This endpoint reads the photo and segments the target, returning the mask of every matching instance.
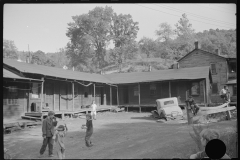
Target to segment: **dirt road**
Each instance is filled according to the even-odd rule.
[[[85,119],[81,119],[79,118],[71,120],[60,121],[59,124],[66,123],[69,129],[68,135],[65,140],[66,150],[66,158],[77,159],[113,159],[152,158],[188,158],[192,151],[195,145],[188,132],[193,130],[186,124],[170,122],[166,123],[162,123],[158,122],[150,116],[152,113],[132,113],[134,112],[113,113],[107,112],[97,115],[97,120],[93,121],[94,131],[92,139],[94,146],[90,148],[87,148],[84,141],[85,131],[81,129],[81,125],[85,123]],[[8,135],[4,135],[4,146],[8,148],[13,158],[15,159],[19,158],[23,159],[38,158],[40,148],[42,144],[41,130],[41,126],[36,126],[38,127],[23,130],[23,131],[13,133]],[[213,123],[209,126],[221,130],[232,129],[236,124],[236,120],[228,121]],[[48,150],[46,150],[43,159],[48,157]],[[55,149],[53,158],[57,158],[56,151]]]

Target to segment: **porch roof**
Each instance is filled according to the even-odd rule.
[[[26,73],[37,74],[47,76],[62,78],[67,79],[87,81],[91,82],[108,83],[113,83],[108,79],[103,76],[103,75],[92,73],[76,72],[78,71],[65,70],[61,68],[51,67],[44,66],[42,65],[30,64],[22,62],[19,62],[15,60],[3,59],[4,64],[5,64],[18,70],[21,72]]]
[[[210,72],[210,68],[209,66],[206,66],[202,67],[183,68],[175,69],[171,69],[155,71],[147,72],[143,72],[119,73],[115,73],[107,75],[103,75],[108,78],[112,81],[117,84],[135,83],[144,82],[158,81],[175,80],[182,80],[203,79],[210,78],[210,81],[212,81],[212,78]]]
[[[210,72],[210,68],[209,66],[199,67],[187,68],[171,69],[155,71],[147,72],[142,72],[120,73],[116,73],[103,75],[92,73],[87,73],[68,70],[60,69],[62,68],[49,67],[40,65],[30,64],[22,62],[19,62],[14,60],[4,59],[3,61],[5,65],[9,66],[16,69],[23,73],[27,73],[36,74],[47,76],[62,78],[75,80],[79,80],[93,82],[112,84],[125,84],[130,83],[151,82],[155,81],[178,80],[184,80],[203,79],[210,78],[210,82],[212,79]]]
[[[24,80],[37,81],[43,81],[41,80],[28,78],[22,77],[18,75],[3,68],[3,78],[18,79]]]

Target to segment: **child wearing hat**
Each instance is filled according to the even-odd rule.
[[[64,159],[65,157],[65,152],[64,137],[65,137],[68,130],[67,125],[66,127],[66,123],[65,125],[59,125],[56,130],[56,133],[54,137],[57,149],[58,158],[60,159]]]
[[[42,130],[43,142],[42,146],[40,150],[40,154],[39,157],[40,159],[43,155],[45,151],[47,146],[48,146],[49,150],[49,157],[53,157],[53,138],[52,140],[54,133],[55,118],[54,117],[55,113],[53,111],[49,111],[48,113],[48,117],[43,120],[42,126]]]
[[[218,139],[220,138],[220,134],[217,130],[213,129],[204,129],[200,132],[201,142],[202,146],[205,147],[206,147],[207,143],[211,140],[214,139]],[[190,159],[201,159],[206,158],[208,157],[205,151],[200,151],[202,152],[197,152],[196,154],[192,154],[190,157]],[[220,159],[230,159],[230,157],[226,154]],[[213,149],[213,151],[218,151],[214,149]]]
[[[93,133],[93,129],[92,118],[91,114],[87,114],[86,117],[86,125],[82,125],[82,129],[86,129],[85,143],[87,147],[89,147],[93,146],[91,141],[90,138],[91,137]]]

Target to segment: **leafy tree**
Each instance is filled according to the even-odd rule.
[[[113,13],[113,11],[111,7],[104,7],[106,8],[101,7],[97,7],[92,10],[87,14],[83,14],[78,16],[73,16],[72,18],[74,22],[68,24],[69,27],[66,35],[70,38],[70,42],[67,46],[67,54],[70,58],[72,65],[76,65],[76,58],[85,62],[86,57],[92,57],[94,64],[96,64],[97,68],[101,68],[104,60],[104,56],[106,52],[105,47],[106,49],[106,45],[110,38],[110,34],[109,32],[110,28],[110,24]]]
[[[112,61],[120,67],[120,71],[121,70],[121,66],[124,61],[128,58],[130,58],[130,60],[133,56],[133,53],[137,51],[137,44],[133,41],[136,39],[137,33],[139,29],[138,24],[138,22],[134,22],[131,15],[124,15],[122,14],[118,15],[115,13],[114,13],[112,18],[110,34],[111,36],[111,41],[112,39],[115,46],[115,48],[111,50],[111,57]]]
[[[161,23],[159,26],[159,30],[157,30],[155,31],[157,36],[159,37],[158,40],[161,41],[169,41],[174,35],[175,34],[170,24],[169,24],[165,22],[166,23]]]
[[[148,58],[154,55],[154,53],[156,50],[156,44],[154,40],[150,38],[143,37],[139,42],[139,47],[141,51],[142,52],[146,54],[147,55],[147,59]]]
[[[3,39],[3,58],[16,59],[18,58],[18,52],[17,48],[14,43],[14,41]]]
[[[29,62],[33,64],[44,65],[47,59],[47,58],[44,52],[43,52],[39,50],[35,52],[34,52],[31,58],[31,62]]]

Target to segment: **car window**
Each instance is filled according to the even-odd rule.
[[[164,105],[167,105],[174,104],[174,101],[172,100],[168,100],[170,101],[164,101]]]

